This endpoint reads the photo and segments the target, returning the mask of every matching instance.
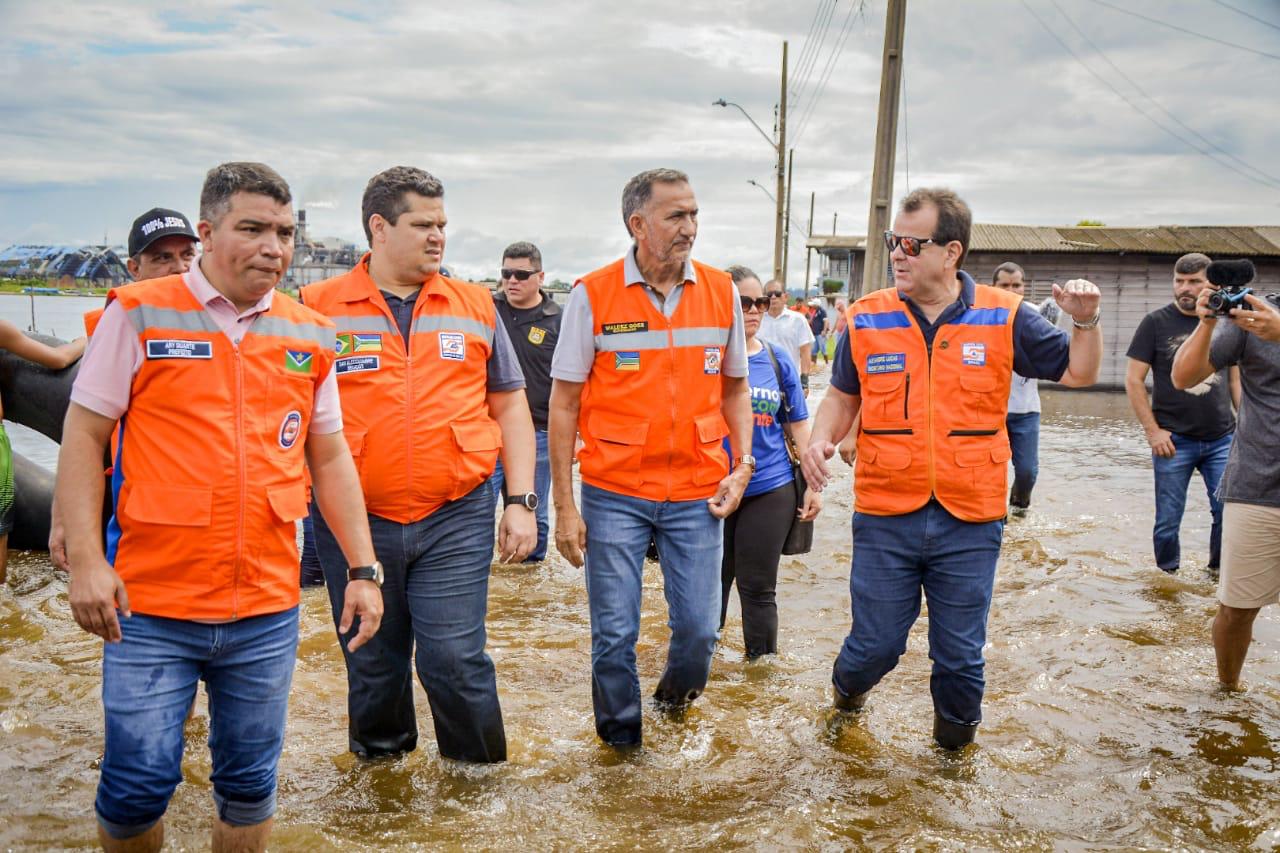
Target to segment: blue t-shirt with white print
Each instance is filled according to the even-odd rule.
[[[748,361],[752,411],[754,424],[752,454],[756,459],[756,469],[743,496],[764,494],[792,481],[793,473],[786,449],[782,423],[808,420],[809,416],[797,368],[789,354],[779,347],[774,350],[790,406],[789,418],[782,406],[782,397],[775,372],[767,350],[763,348],[759,352],[749,356]]]

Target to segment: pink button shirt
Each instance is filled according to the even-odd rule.
[[[137,333],[122,307],[113,301],[104,312],[83,357],[71,394],[72,401],[105,417],[118,420],[128,409],[132,381],[143,363],[143,351]],[[186,285],[231,342],[237,346],[257,316],[269,309],[274,293],[269,293],[245,312],[238,312],[234,304],[214,288],[204,275],[198,260],[183,277]],[[309,433],[328,434],[340,431],[343,426],[335,371],[331,370],[317,390]]]

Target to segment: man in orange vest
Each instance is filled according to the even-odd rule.
[[[1092,283],[1077,279],[1053,290],[1059,305],[1076,320],[1070,339],[1015,294],[979,284],[960,269],[969,245],[972,218],[968,207],[952,190],[923,188],[906,195],[885,242],[891,254],[895,288],[869,292],[850,306],[847,326],[838,343],[830,388],[818,412],[802,468],[811,487],[822,489],[830,478],[827,462],[859,413],[855,477],[854,550],[850,579],[853,625],[834,667],[835,706],[843,711],[860,711],[871,688],[896,665],[920,608],[921,589],[928,600],[935,740],[946,749],[959,749],[973,740],[981,715],[986,624],[1006,510],[1007,463],[1011,455],[1005,419],[1012,372],[1082,388],[1095,382],[1102,354],[1098,290]]]
[[[277,774],[298,637],[296,521],[306,513],[304,465],[311,471],[316,496],[338,532],[354,578],[343,607],[342,633],[360,623],[347,647],[358,648],[376,633],[381,611],[377,566],[359,495],[357,474],[344,439],[333,364],[333,324],[274,290],[292,257],[294,226],[289,187],[275,171],[260,163],[226,163],[209,171],[202,193],[199,228],[205,254],[188,272],[113,289],[73,388],[58,465],[57,497],[66,523],[71,612],[82,629],[104,638],[103,678],[106,742],[96,803],[100,842],[106,850],[159,850],[163,842],[163,813],[182,775],[183,723],[201,678],[209,694],[214,801],[213,850],[264,850],[273,823]],[[101,524],[102,458],[119,421],[112,486],[116,498],[104,553]]]
[[[397,166],[372,177],[363,195],[362,216],[371,251],[347,274],[302,289],[302,302],[332,319],[338,330],[336,371],[344,408],[346,437],[359,468],[375,549],[385,566],[385,613],[378,637],[358,653],[347,653],[350,750],[365,758],[414,750],[418,739],[411,680],[416,646],[416,670],[426,691],[441,756],[470,762],[498,762],[506,759],[506,743],[493,662],[485,652],[488,579],[494,551],[493,502],[489,481],[501,451],[508,488],[498,545],[502,560],[522,561],[536,544],[534,477],[535,437],[519,362],[487,288],[442,276],[446,220],[441,181],[421,169]],[[313,510],[317,550],[337,618],[346,578],[340,550],[324,514]]]
[[[666,668],[654,696],[664,707],[680,707],[695,699],[705,687],[718,634],[723,518],[737,507],[756,463],[750,453],[753,429],[741,308],[729,274],[689,259],[697,231],[697,203],[685,173],[657,168],[632,177],[623,192],[622,217],[635,243],[623,258],[578,280],[565,308],[553,364],[549,430],[558,551],[577,567],[585,564],[592,634],[592,682],[597,734],[609,745],[633,748],[641,743],[641,697],[634,650],[639,634],[642,572],[646,547],[653,538],[659,552],[672,631]],[[580,456],[582,512],[574,503],[571,468],[576,435],[584,441]],[[722,445],[728,435],[733,461]]]

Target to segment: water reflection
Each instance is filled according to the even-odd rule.
[[[1215,589],[1204,569],[1209,531],[1208,501],[1194,485],[1183,530],[1184,569],[1172,579],[1156,571],[1149,556],[1153,507],[1149,453],[1121,395],[1046,393],[1040,481],[1030,513],[1008,524],[990,620],[985,718],[976,747],[957,759],[932,747],[925,618],[915,629],[900,665],[873,694],[866,713],[853,721],[836,719],[829,709],[830,668],[848,625],[848,469],[836,463],[841,479],[816,530],[814,553],[782,560],[779,597],[781,654],[746,663],[735,601],[707,691],[687,713],[675,719],[646,708],[644,751],[620,756],[595,740],[589,692],[590,638],[581,572],[556,558],[537,568],[496,566],[491,586],[489,629],[510,745],[510,762],[498,767],[472,767],[440,759],[430,736],[429,708],[418,690],[422,746],[412,755],[362,764],[346,752],[345,679],[323,590],[304,590],[300,651],[281,778],[276,849],[496,848],[931,848],[1245,848],[1279,841],[1280,637],[1274,608],[1260,616],[1241,694],[1218,693],[1209,635]],[[0,847],[86,847],[94,842],[92,804],[101,739],[98,643],[76,629],[67,610],[65,586],[40,555],[18,554],[0,598],[0,766],[9,782],[0,791]],[[210,791],[203,701],[189,736],[185,775],[168,817],[171,845],[206,846]],[[659,572],[646,571],[639,663],[643,689],[651,691],[663,666],[667,633]]]

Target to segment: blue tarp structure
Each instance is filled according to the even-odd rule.
[[[19,278],[37,278],[57,280],[69,277],[74,280],[113,285],[130,281],[126,266],[114,249],[108,246],[38,245],[18,244],[0,250],[0,277]]]

